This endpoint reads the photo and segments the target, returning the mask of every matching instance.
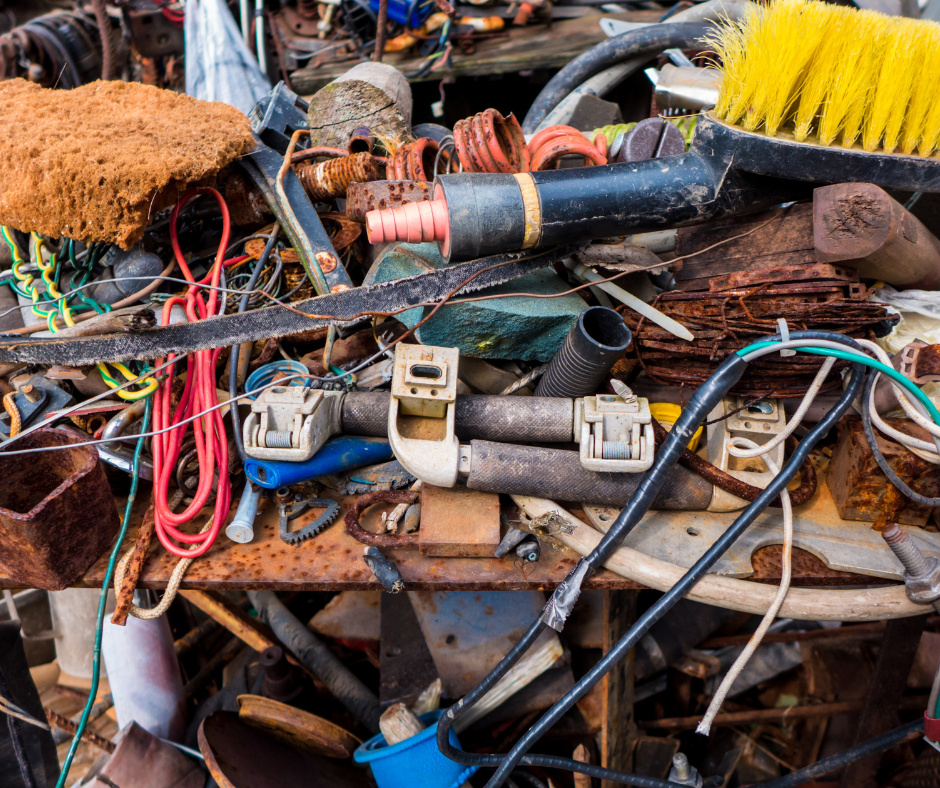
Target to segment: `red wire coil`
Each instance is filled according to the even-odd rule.
[[[222,348],[194,352],[186,357],[187,371],[184,387],[175,411],[171,404],[175,365],[168,368],[155,395],[153,419],[154,424],[153,453],[155,519],[155,531],[162,545],[175,556],[191,558],[202,556],[212,546],[228,514],[231,498],[231,488],[228,464],[228,443],[221,411],[216,408],[191,422],[199,464],[199,482],[191,504],[183,512],[175,513],[169,507],[168,490],[184,438],[190,427],[181,423],[194,414],[209,410],[218,405],[215,377],[216,363]],[[186,279],[192,283],[185,295],[168,299],[163,306],[162,325],[168,325],[173,305],[184,305],[188,321],[204,320],[218,311],[218,290],[211,290],[206,300],[197,285],[209,283],[218,288],[229,240],[231,224],[227,205],[219,192],[211,188],[201,187],[188,191],[175,206],[170,222],[171,243],[178,266]],[[196,283],[185,260],[178,240],[177,221],[181,209],[192,199],[202,194],[211,194],[219,204],[223,219],[223,230],[215,262],[205,278]],[[218,479],[212,527],[205,534],[190,534],[180,531],[178,527],[192,520],[208,501],[216,475]],[[174,541],[197,546],[189,549],[180,548]],[[169,354],[166,360],[173,360],[176,354]]]
[[[415,141],[400,147],[390,159],[387,166],[389,171],[388,176],[398,180],[432,181],[434,177],[434,163],[439,151],[439,144],[431,138],[420,138]]]
[[[557,125],[546,128],[534,136],[528,145],[532,171],[542,171],[553,168],[562,157],[578,153],[583,156],[584,166],[600,165],[607,164],[607,144],[605,136],[601,133],[596,134],[593,144],[588,140],[583,133],[572,127],[563,125]]]

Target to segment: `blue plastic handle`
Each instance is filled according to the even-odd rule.
[[[269,461],[249,459],[245,462],[245,472],[248,479],[258,485],[267,489],[273,489],[294,484],[314,478],[392,459],[394,455],[389,443],[385,438],[341,436],[329,439],[312,458],[303,462]]]

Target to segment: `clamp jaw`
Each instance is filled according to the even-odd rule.
[[[455,348],[397,344],[395,354],[388,421],[388,438],[396,458],[408,472],[430,485],[441,487],[453,487],[456,482],[461,448],[455,433],[456,386],[459,351]]]
[[[243,438],[247,455],[255,459],[302,462],[310,459],[329,437],[341,431],[342,392],[330,392],[298,386],[276,386],[264,390],[252,404],[252,410],[243,424]]]
[[[576,399],[574,409],[574,439],[579,442],[581,465],[590,471],[632,473],[643,472],[651,467],[654,457],[654,435],[648,399],[636,396],[629,388],[621,384],[616,395],[602,394]]]
[[[734,477],[749,484],[764,489],[773,478],[773,474],[761,458],[746,459],[733,457],[728,449],[732,439],[740,437],[747,438],[758,444],[765,444],[785,429],[787,421],[781,401],[774,399],[761,401],[748,406],[745,397],[725,397],[709,415],[707,430],[708,459],[712,464]],[[708,512],[734,511],[745,507],[747,502],[715,486]],[[778,467],[782,467],[785,459],[785,448],[783,442],[771,451],[770,455]]]

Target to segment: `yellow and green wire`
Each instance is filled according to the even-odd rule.
[[[58,288],[57,280],[58,254],[51,255],[48,262],[43,260],[42,252],[45,241],[38,233],[32,232],[36,263],[41,273],[41,277],[46,287],[47,302],[37,289],[34,276],[21,270],[27,262],[8,228],[0,226],[0,234],[11,249],[13,260],[13,274],[20,287],[13,290],[31,299],[33,313],[46,319],[51,333],[57,333],[59,329],[55,319],[60,317],[67,327],[75,325],[73,309]],[[109,365],[101,362],[96,365],[106,385],[116,390],[121,384],[110,370],[112,366],[126,381],[133,380],[137,377],[125,364],[115,362]],[[137,390],[122,389],[116,392],[118,397],[127,401],[134,401],[146,398],[159,387],[155,378],[149,377],[141,381],[144,387]],[[111,308],[103,308],[94,301],[81,293],[78,293],[85,305],[101,313]],[[90,273],[93,261],[83,275],[82,285]],[[52,306],[51,310],[42,309],[40,304],[48,304]],[[70,253],[75,247],[70,240]]]

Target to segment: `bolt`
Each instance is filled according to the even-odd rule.
[[[690,765],[687,757],[684,753],[678,752],[673,757],[672,761],[675,775],[678,779],[685,780],[689,778],[690,774]]]
[[[21,388],[21,391],[29,403],[35,403],[39,401],[41,397],[40,393],[34,386],[27,384]]]
[[[895,523],[889,523],[882,531],[881,535],[903,566],[907,574],[914,578],[926,575],[930,570],[928,559],[913,541],[909,535]]]

